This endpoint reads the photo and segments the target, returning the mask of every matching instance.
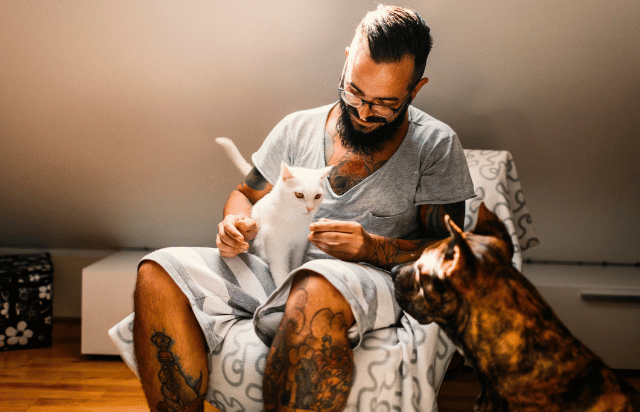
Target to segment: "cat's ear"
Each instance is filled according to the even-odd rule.
[[[321,176],[321,180],[327,177],[330,173],[333,168],[333,166],[329,166],[319,170],[322,174]]]
[[[283,162],[281,162],[281,173],[280,175],[283,181],[285,181],[294,177],[291,171],[287,165]]]

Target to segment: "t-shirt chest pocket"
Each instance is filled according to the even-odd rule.
[[[386,214],[381,214],[375,211],[368,211],[366,218],[366,223],[363,228],[370,233],[390,237],[407,239],[412,237],[413,234],[419,231],[419,226],[418,213],[417,208],[413,205],[411,205],[402,212],[390,215]]]
[[[419,219],[419,211],[415,204],[415,197],[418,173],[406,173],[402,172],[378,181],[374,190],[363,191],[368,211],[366,215],[364,229],[371,233],[384,236],[405,239],[415,239],[420,232]]]

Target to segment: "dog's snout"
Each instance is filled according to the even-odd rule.
[[[392,278],[395,278],[399,273],[404,265],[402,264],[394,266],[391,270]]]
[[[403,264],[399,264],[395,266],[391,269],[391,273],[393,279],[394,278],[402,272],[403,268],[404,268],[409,265],[405,263]]]

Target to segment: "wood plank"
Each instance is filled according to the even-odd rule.
[[[80,354],[80,323],[76,321],[54,321],[53,346],[49,348],[0,352],[0,410],[4,412],[81,412],[93,411],[126,412],[148,411],[145,398],[139,380],[119,357],[91,357]],[[479,384],[473,373],[469,369],[452,380],[444,382],[438,396],[439,412],[455,412],[470,411],[479,392]],[[640,371],[623,371],[623,377],[640,391]],[[204,411],[215,412],[218,411],[207,403]]]

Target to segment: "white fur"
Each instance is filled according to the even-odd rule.
[[[245,177],[249,173],[252,167],[242,156],[236,146],[231,139],[224,137],[219,137],[214,140],[220,145],[221,145],[229,157],[236,166],[241,172]]]
[[[288,166],[282,161],[280,175],[272,190],[253,206],[252,217],[258,224],[258,233],[254,241],[259,256],[268,263],[274,280],[277,286],[281,285],[288,274],[291,270],[301,265],[308,241],[309,227],[324,197],[323,179],[328,176],[332,166],[316,170],[312,169]],[[246,162],[230,139],[219,138],[215,141],[222,145],[232,160],[244,174],[249,174],[238,165]],[[291,266],[289,259],[291,255]],[[236,158],[240,157],[241,161]]]

